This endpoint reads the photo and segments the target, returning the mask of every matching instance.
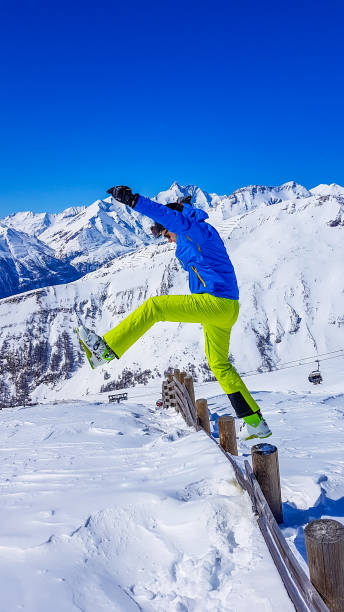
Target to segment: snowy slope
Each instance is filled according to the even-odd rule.
[[[145,612],[223,612],[227,610],[245,612],[253,607],[262,612],[291,612],[293,608],[268,552],[253,515],[249,498],[237,485],[230,464],[203,432],[196,432],[186,427],[181,417],[172,412],[157,412],[154,408],[154,391],[150,388],[150,398],[140,397],[120,405],[97,403],[79,403],[51,405],[3,411],[0,443],[2,450],[2,502],[0,510],[1,581],[2,588],[0,609],[6,611],[22,608],[29,612],[55,612],[79,610],[86,612],[127,612],[141,610]]]
[[[344,299],[341,282],[344,257],[344,200],[332,196],[306,198],[269,207],[268,215],[264,209],[258,209],[245,217],[244,221],[231,235],[230,247],[240,283],[240,301],[243,306],[241,317],[242,332],[249,340],[242,345],[240,366],[244,368],[243,360],[251,361],[254,351],[263,357],[262,365],[274,364],[306,353],[310,355],[344,347],[343,323]]]
[[[171,411],[156,410],[155,402],[160,396],[161,384],[156,382],[127,389],[129,400],[119,405],[106,403],[106,394],[95,394],[86,400],[3,410],[1,414],[0,445],[2,452],[0,526],[2,593],[0,609],[7,612],[21,607],[30,612],[39,612],[81,609],[86,612],[101,611],[186,612],[245,612],[254,609],[260,612],[288,612],[294,609],[287,597],[256,524],[248,497],[236,487],[231,466],[205,434],[188,429],[180,416]],[[281,528],[294,553],[307,571],[303,528],[315,518],[333,518],[344,523],[344,471],[342,445],[344,430],[344,361],[343,357],[323,363],[324,384],[317,388],[307,382],[308,366],[247,378],[273,431],[271,442],[278,446],[284,519]],[[208,398],[213,434],[217,437],[217,418],[230,411],[228,400],[216,383],[195,384],[196,397]],[[240,443],[238,463],[250,458],[250,443]]]
[[[75,268],[57,258],[53,250],[35,237],[0,224],[0,298],[26,291],[34,288],[72,281],[80,276]]]

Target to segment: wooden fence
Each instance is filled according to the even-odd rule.
[[[224,454],[231,464],[240,485],[249,495],[257,522],[273,560],[291,600],[297,612],[321,612],[344,611],[343,600],[333,604],[330,597],[326,598],[329,608],[324,602],[304,571],[289,547],[277,523],[275,516],[282,523],[282,516],[278,506],[278,499],[274,501],[273,513],[269,505],[255,474],[247,460],[244,463],[244,471],[240,466],[238,461],[234,457],[236,453],[236,439],[229,440],[230,436],[235,436],[235,428],[231,425],[227,428],[228,435],[222,435],[221,446],[211,434],[207,404],[206,400],[195,400],[194,390],[192,377],[177,369],[165,373],[166,378],[162,385],[163,408],[172,407],[182,414],[187,424],[198,430],[202,428]],[[263,445],[269,447],[268,452],[262,454],[271,455],[270,449],[278,450],[271,445]],[[269,488],[276,489],[278,498],[279,483]],[[228,453],[228,447],[234,448],[234,454]],[[227,417],[228,424],[234,418]]]

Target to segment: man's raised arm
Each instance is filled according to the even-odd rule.
[[[107,193],[111,194],[113,198],[127,205],[136,211],[150,218],[159,223],[172,232],[178,233],[186,231],[190,228],[191,222],[180,212],[176,210],[173,210],[162,204],[158,203],[138,194],[133,194],[131,189],[126,186],[116,186],[107,190]]]

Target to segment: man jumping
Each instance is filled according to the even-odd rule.
[[[224,391],[228,396],[238,418],[243,418],[244,423],[240,431],[240,437],[247,440],[253,438],[268,438],[271,432],[258,406],[228,358],[231,329],[237,320],[239,311],[239,292],[234,269],[223,242],[215,228],[205,221],[208,217],[207,213],[200,209],[195,208],[190,204],[191,196],[174,203],[163,205],[138,194],[133,194],[131,189],[125,186],[116,186],[106,191],[115,199],[154,220],[151,230],[155,238],[163,236],[169,241],[177,244],[176,255],[182,266],[189,274],[189,286],[191,295],[166,295],[151,297],[114,328],[101,337],[82,325],[78,330],[78,338],[93,369],[115,358],[120,359],[125,352],[157,322],[161,321],[201,323],[204,331],[206,356],[211,370]]]

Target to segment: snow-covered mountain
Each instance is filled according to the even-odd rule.
[[[312,195],[321,196],[319,197],[326,196],[331,196],[329,195],[335,196],[344,197],[344,188],[341,186],[337,184],[334,183],[329,185],[323,184],[321,184],[309,190]]]
[[[4,218],[2,222],[8,226],[23,231],[33,236],[40,236],[48,227],[64,220],[64,221],[68,222],[69,219],[76,216],[86,208],[86,206],[81,206],[79,207],[70,207],[64,210],[63,212],[54,214],[45,213],[35,213],[28,211],[13,213]]]
[[[70,264],[57,258],[53,249],[36,238],[25,233],[0,224],[0,297],[5,297],[31,289],[49,285],[53,285],[74,280],[81,276]]]
[[[80,276],[96,269],[120,255],[126,254],[153,241],[150,232],[150,221],[108,196],[105,200],[98,200],[87,207],[71,207],[58,214],[23,212],[12,214],[1,220],[2,224],[36,238],[53,249],[55,257],[75,268],[74,277]],[[164,204],[174,201],[182,196],[191,195],[193,204],[213,214],[213,220],[220,224],[225,220],[247,212],[256,208],[312,195],[308,190],[294,182],[286,183],[278,187],[250,186],[237,190],[229,196],[225,195],[210,194],[194,185],[183,186],[175,181],[168,190],[160,192],[154,199]],[[33,281],[30,286],[30,275],[18,281],[18,292],[21,285],[27,289],[46,286],[45,278],[46,274],[42,274],[42,284],[37,284],[42,268],[31,268]],[[7,288],[0,293],[0,298],[17,292],[9,283]],[[71,278],[69,269],[67,275],[57,282],[67,282]]]
[[[131,209],[110,197],[105,200],[98,200],[67,221],[63,218],[55,222],[40,235],[40,239],[54,249],[58,257],[68,261],[83,273],[96,269],[105,263],[120,255],[125,254],[151,241],[150,231],[147,223],[143,224],[140,216]]]
[[[280,201],[271,203],[273,189],[249,188],[242,198],[239,214],[233,216],[234,207],[228,213],[223,202],[217,206],[199,193],[195,194],[196,204],[208,209],[211,223],[218,227],[236,269],[239,282],[241,311],[231,339],[231,354],[239,371],[246,371],[341,348],[344,340],[344,295],[341,282],[344,256],[343,228],[344,224],[344,188],[327,186],[308,191],[293,183],[287,183],[280,191]],[[168,293],[179,294],[188,292],[186,276],[174,257],[174,246],[157,241],[120,256],[74,282],[17,295],[0,301],[0,360],[4,375],[0,390],[2,403],[19,402],[29,393],[38,400],[45,395],[68,398],[78,397],[84,393],[128,386],[160,376],[168,365],[189,369],[201,380],[210,378],[205,358],[201,325],[159,323],[119,360],[92,372],[80,352],[72,330],[79,319],[102,334],[117,323],[150,296]],[[249,192],[253,193],[251,207],[245,212],[245,198]],[[162,191],[156,198],[163,201],[171,195]],[[190,190],[175,183],[170,189]]]
[[[84,274],[97,268],[113,258],[137,248],[143,244],[147,244],[150,239],[148,226],[145,230],[142,221],[138,214],[109,197],[104,200],[98,200],[88,207],[76,207],[67,209],[61,213],[54,215],[27,213],[17,213],[2,220],[4,224],[37,237],[54,250],[56,257],[74,266],[80,274]]]
[[[267,206],[284,201],[292,200],[309,197],[313,194],[295,181],[291,181],[275,187],[256,185],[252,185],[241,188],[228,195],[218,195],[214,193],[210,194],[193,185],[183,186],[174,181],[169,190],[160,192],[155,199],[160,202],[165,203],[171,202],[182,196],[192,195],[192,202],[196,207],[201,208],[209,212],[218,209],[218,217],[225,219],[241,214],[246,213],[260,206]],[[323,195],[322,189],[315,195]],[[334,186],[326,186],[328,188]],[[343,190],[343,188],[336,186]]]

